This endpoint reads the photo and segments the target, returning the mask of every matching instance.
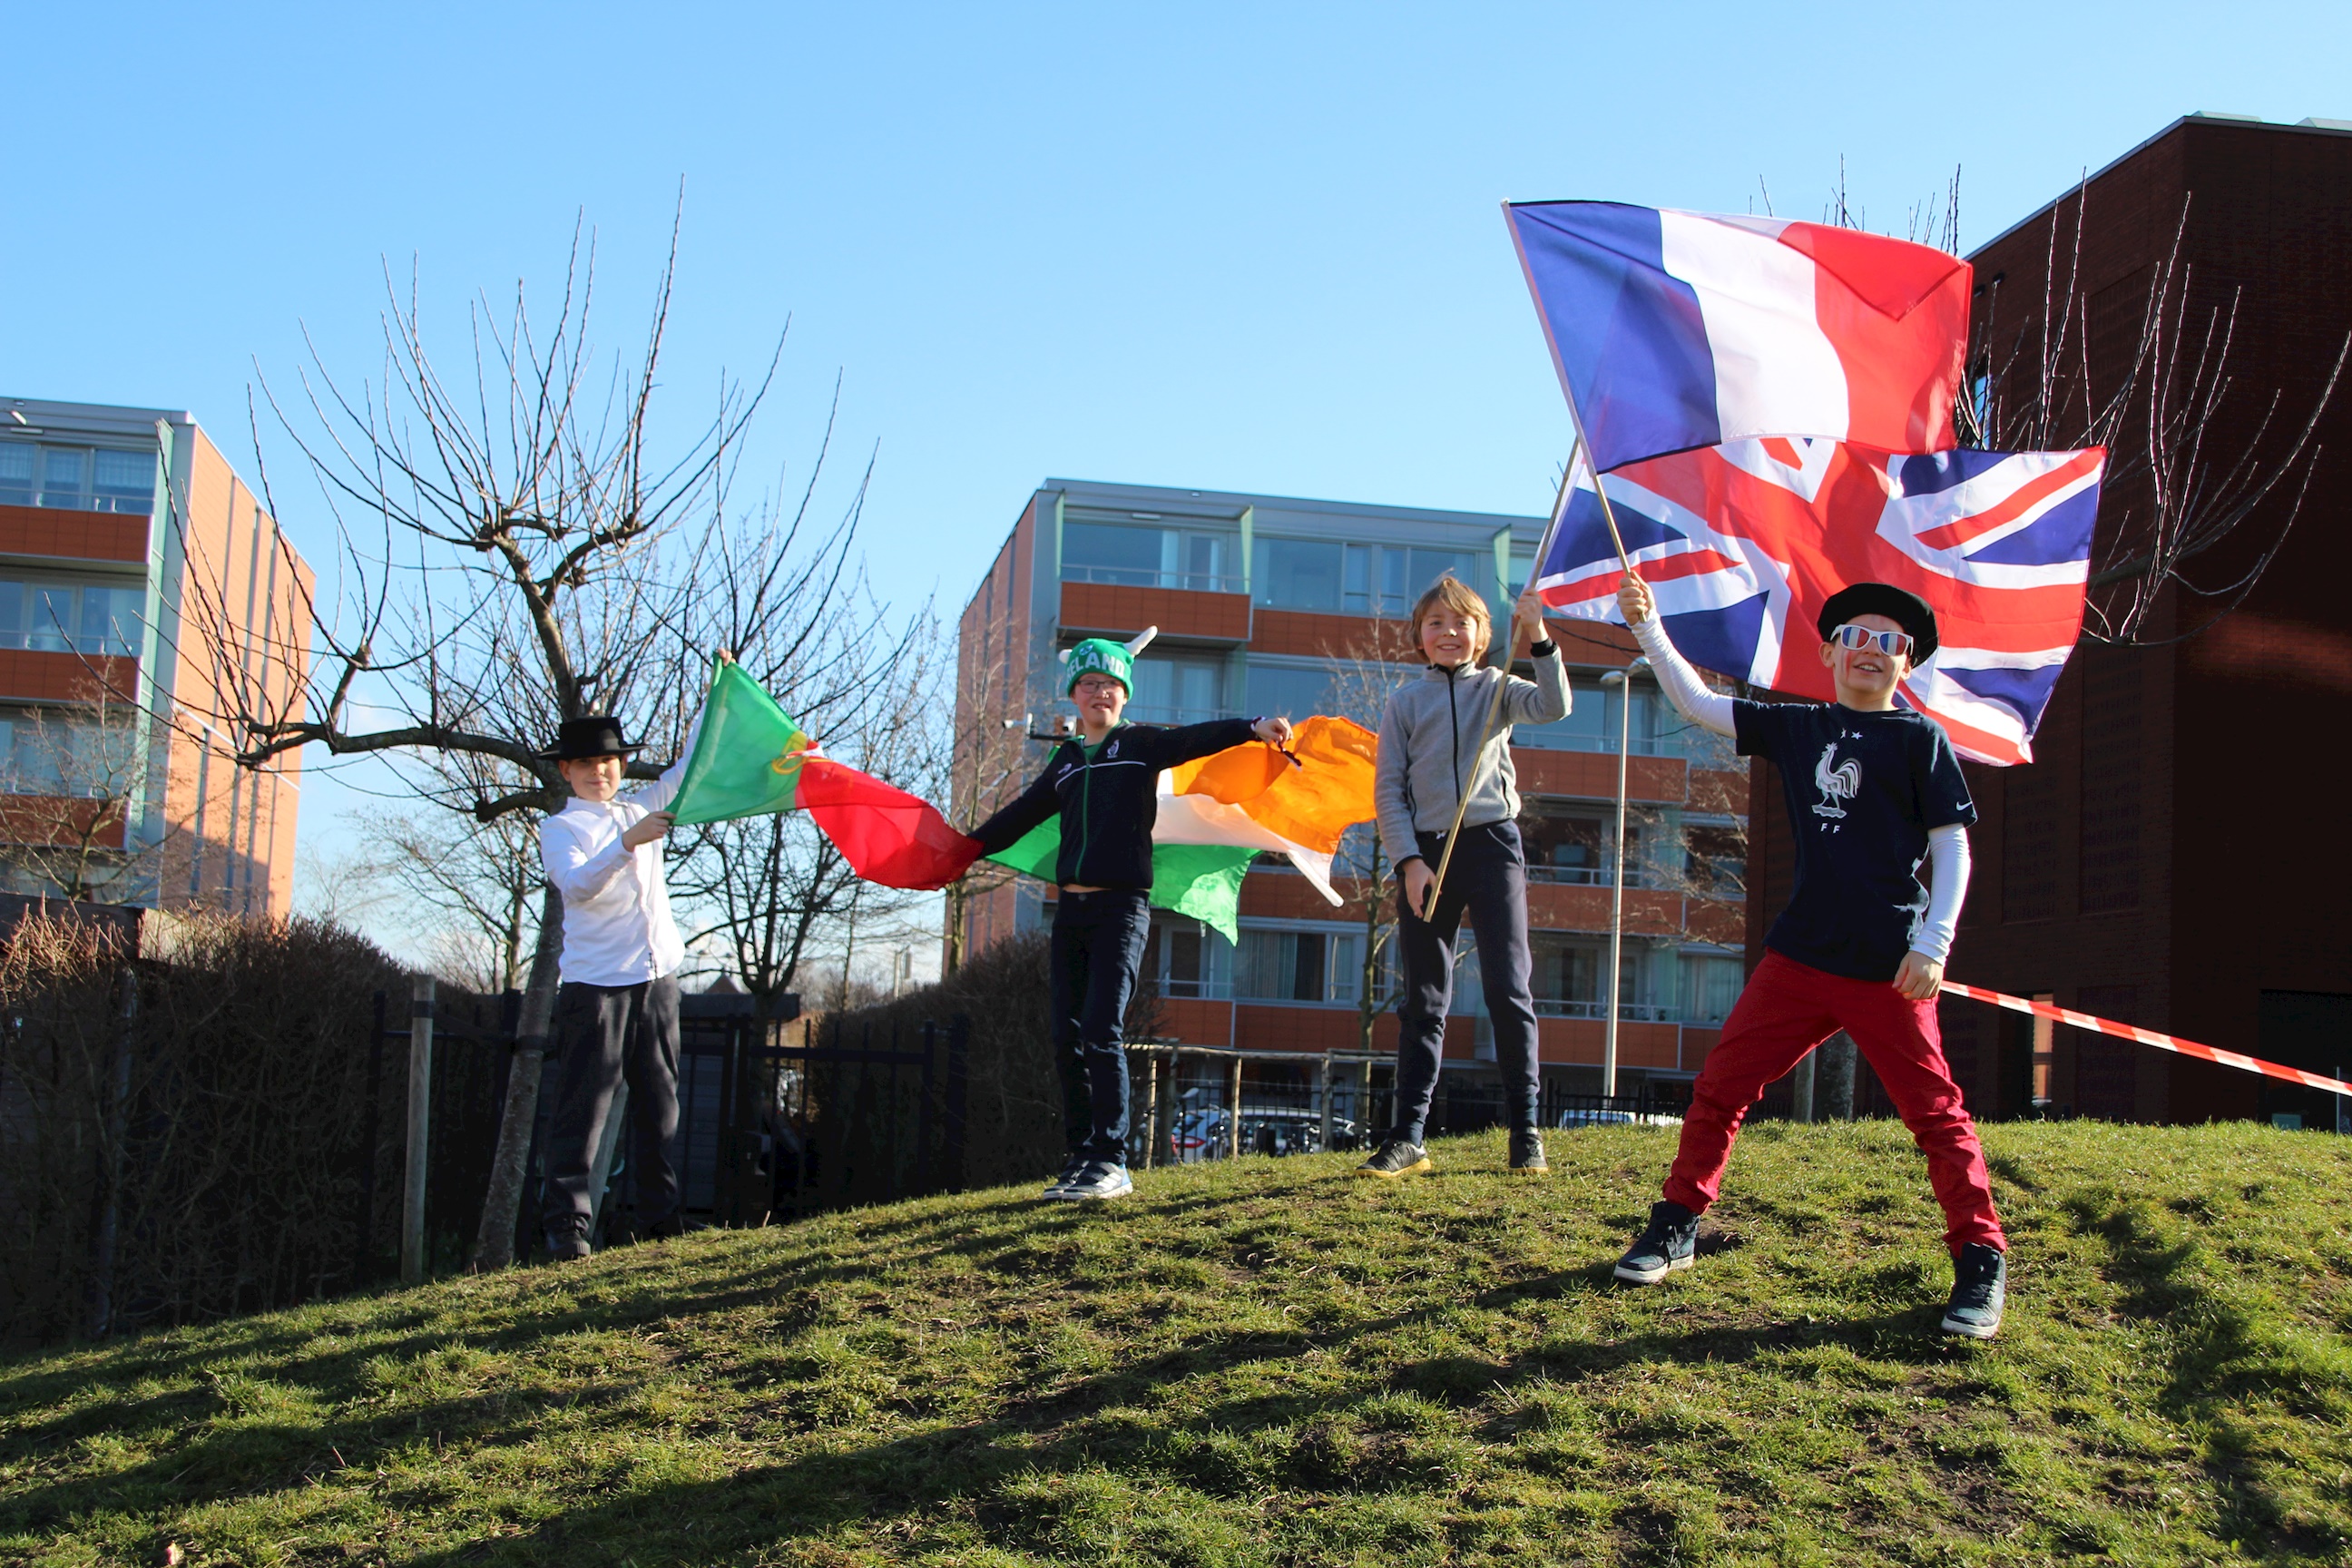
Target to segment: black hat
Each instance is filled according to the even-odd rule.
[[[625,742],[615,717],[608,715],[593,715],[562,721],[556,744],[537,753],[541,758],[559,761],[585,759],[609,755],[631,755],[645,749],[643,745]]]
[[[1938,638],[1935,614],[1926,601],[1907,591],[1884,583],[1863,583],[1850,585],[1831,595],[1820,612],[1816,625],[1823,641],[1829,641],[1838,627],[1863,615],[1879,615],[1895,621],[1914,641],[1910,663],[1915,667],[1937,652]]]

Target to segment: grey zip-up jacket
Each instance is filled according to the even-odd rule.
[[[1510,727],[1517,722],[1548,723],[1568,716],[1572,698],[1558,647],[1547,640],[1533,645],[1534,682],[1489,667],[1447,670],[1433,665],[1389,696],[1380,725],[1374,793],[1379,834],[1391,866],[1421,854],[1417,834],[1444,834],[1452,825],[1459,792],[1466,784],[1471,795],[1462,819],[1465,828],[1514,819],[1521,807],[1509,751]],[[1496,730],[1481,752],[1480,738],[1498,680],[1508,682]]]

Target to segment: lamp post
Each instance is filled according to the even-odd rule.
[[[1633,671],[1649,664],[1646,657],[1637,657],[1622,671],[1612,671],[1601,676],[1601,686],[1617,689],[1621,703],[1621,741],[1617,763],[1615,841],[1613,858],[1612,924],[1607,981],[1609,1002],[1606,1018],[1602,1070],[1602,1095],[1612,1100],[1617,1094],[1619,1026],[1621,1013],[1622,926],[1630,742],[1631,678]]]

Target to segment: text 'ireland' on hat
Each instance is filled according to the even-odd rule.
[[[608,755],[631,755],[645,749],[644,744],[626,742],[615,717],[609,715],[593,715],[562,721],[555,744],[536,753],[544,760],[583,760]]]
[[[1065,694],[1074,691],[1077,681],[1087,674],[1104,674],[1117,679],[1132,697],[1134,658],[1157,635],[1157,626],[1149,627],[1125,644],[1101,637],[1084,639],[1058,656],[1066,667]]]
[[[1863,615],[1878,615],[1892,620],[1912,637],[1914,647],[1909,661],[1914,668],[1934,655],[1938,646],[1937,621],[1932,608],[1920,596],[1889,584],[1873,582],[1850,584],[1828,597],[1817,617],[1817,626],[1823,642],[1830,641],[1838,627]]]

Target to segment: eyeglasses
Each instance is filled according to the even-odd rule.
[[[1078,692],[1093,695],[1117,689],[1124,690],[1124,686],[1114,678],[1089,676],[1083,677],[1076,683],[1075,689]]]
[[[1832,635],[1832,640],[1846,649],[1859,650],[1874,645],[1880,652],[1891,656],[1909,657],[1914,647],[1914,639],[1907,634],[1898,631],[1875,631],[1850,622],[1838,627]]]

